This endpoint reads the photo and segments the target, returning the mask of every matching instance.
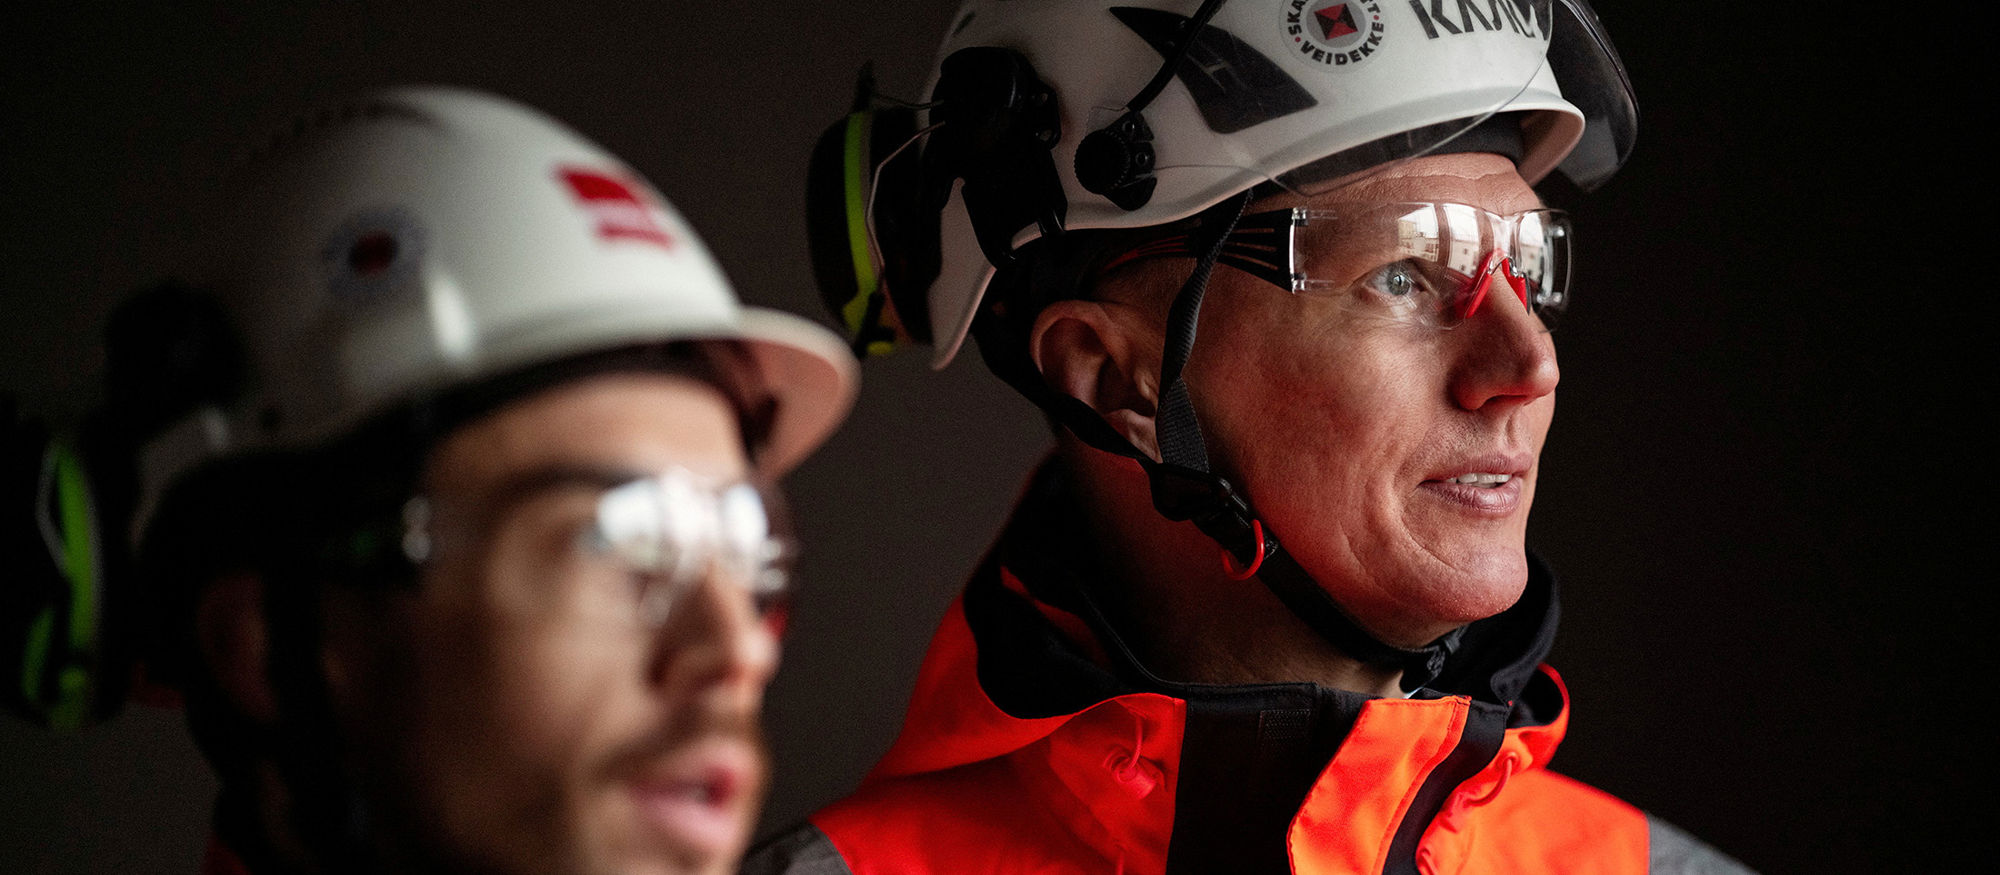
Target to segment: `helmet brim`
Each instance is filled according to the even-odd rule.
[[[744,307],[737,336],[754,354],[765,388],[778,403],[767,444],[758,460],[761,470],[774,478],[788,472],[825,442],[852,409],[858,391],[859,371],[857,359],[834,333],[816,323],[785,312],[757,307]]]
[[[472,370],[499,374],[548,362],[557,353],[575,354],[580,349],[610,350],[632,345],[669,341],[732,341],[741,343],[752,356],[757,388],[776,402],[775,415],[755,463],[763,473],[775,479],[792,469],[828,438],[853,406],[858,390],[858,361],[835,333],[815,322],[777,310],[745,306],[733,312],[692,315],[675,301],[663,299],[649,303],[628,301],[556,318],[527,319],[527,328],[489,339],[485,356]],[[418,393],[438,390],[469,379],[469,372],[460,372],[442,386],[420,387]]]

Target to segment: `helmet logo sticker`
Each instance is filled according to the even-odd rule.
[[[1382,44],[1384,29],[1379,2],[1372,0],[1290,0],[1281,7],[1285,9],[1285,32],[1292,40],[1296,51],[1294,56],[1323,67],[1342,67],[1360,63],[1375,53]]]
[[[362,302],[379,300],[408,280],[422,260],[425,248],[425,236],[421,227],[407,211],[399,206],[366,210],[355,214],[338,225],[321,249],[320,259],[332,296],[344,300]]]
[[[1528,38],[1548,38],[1551,33],[1551,8],[1548,0],[1493,0],[1482,14],[1477,4],[1463,0],[1456,2],[1457,18],[1445,9],[1445,0],[1432,0],[1428,9],[1420,0],[1412,0],[1411,5],[1429,40],[1436,40],[1443,36],[1494,31],[1505,29]]]
[[[588,213],[594,222],[597,235],[604,240],[625,240],[645,242],[668,248],[673,247],[673,241],[662,226],[658,216],[662,211],[628,182],[605,172],[575,167],[558,168],[557,175],[567,186],[579,205]]]

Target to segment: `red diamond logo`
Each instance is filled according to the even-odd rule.
[[[1356,33],[1360,30],[1355,24],[1350,7],[1343,1],[1317,10],[1314,14],[1320,22],[1326,41]]]

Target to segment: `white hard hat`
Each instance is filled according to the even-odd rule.
[[[773,477],[789,469],[823,441],[848,411],[856,394],[857,367],[835,334],[815,324],[780,312],[742,306],[699,237],[650,184],[616,158],[544,114],[489,94],[426,86],[379,92],[311,117],[252,162],[228,193],[210,237],[217,250],[196,284],[214,291],[241,341],[246,383],[233,401],[197,412],[153,441],[141,455],[147,505],[173,478],[208,459],[262,449],[309,446],[341,436],[378,413],[452,387],[579,355],[660,341],[723,339],[741,341],[753,356],[777,411],[759,463]]]
[[[1079,180],[1078,150],[1089,134],[1114,124],[1155,75],[1201,5],[1200,0],[971,0],[962,8],[939,55],[940,63],[963,48],[993,45],[1020,53],[1054,93],[1061,127],[1052,152],[1070,229],[1145,227],[1186,218],[1231,195],[1269,181],[1306,194],[1360,169],[1425,153],[1503,112],[1519,129],[1521,175],[1533,184],[1565,161],[1586,134],[1586,120],[1598,128],[1564,171],[1587,188],[1611,173],[1629,150],[1634,113],[1622,70],[1584,0],[1509,0],[1488,4],[1431,4],[1368,0],[1232,0],[1219,6],[1197,36],[1176,76],[1142,112],[1151,133],[1153,189],[1136,209],[1114,203]],[[937,367],[949,362],[964,340],[995,267],[984,254],[961,190],[954,190],[940,217],[939,273],[929,289],[928,313]],[[1013,247],[1043,234],[1032,222],[1014,231]],[[1551,64],[1559,56],[1586,71],[1565,73]],[[1584,101],[1565,99],[1565,89],[1592,91]],[[1568,46],[1550,48],[1559,30]],[[931,111],[931,124],[948,108]]]

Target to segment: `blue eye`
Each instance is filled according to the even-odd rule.
[[[1409,261],[1405,260],[1383,265],[1365,277],[1362,284],[1367,288],[1386,296],[1400,299],[1430,293],[1432,289],[1429,282],[1418,268]]]

